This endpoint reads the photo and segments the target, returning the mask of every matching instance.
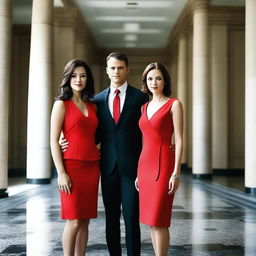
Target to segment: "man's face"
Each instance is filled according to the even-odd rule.
[[[112,85],[117,88],[119,87],[125,82],[129,72],[129,70],[124,61],[116,59],[112,57],[107,61],[106,73],[108,74],[108,75]]]

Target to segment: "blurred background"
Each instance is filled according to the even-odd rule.
[[[0,154],[0,193],[2,197],[8,196],[8,186],[11,177],[25,177],[25,183],[40,184],[50,183],[52,175],[52,164],[49,147],[49,121],[52,104],[58,92],[64,66],[70,59],[81,58],[89,64],[94,74],[96,91],[98,92],[110,85],[105,72],[105,58],[111,51],[121,51],[128,55],[130,70],[128,83],[136,87],[141,88],[141,76],[144,69],[150,62],[161,62],[167,67],[171,76],[173,96],[181,98],[185,111],[185,138],[183,162],[183,169],[193,174],[195,178],[212,178],[220,175],[239,177],[239,187],[249,193],[255,193],[256,185],[255,163],[254,158],[256,152],[252,143],[256,142],[252,130],[256,123],[250,111],[256,108],[253,100],[246,100],[246,86],[248,89],[248,98],[255,93],[255,80],[251,79],[256,76],[251,69],[252,65],[245,65],[246,57],[256,64],[256,58],[252,51],[255,25],[255,1],[233,0],[122,0],[118,1],[112,0],[1,0],[0,7],[0,119]],[[248,115],[244,114],[247,108]],[[246,23],[247,17],[250,22]]]

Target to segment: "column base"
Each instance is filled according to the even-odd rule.
[[[0,189],[0,198],[4,198],[8,197],[8,195],[7,188],[5,189]]]
[[[49,178],[35,179],[31,179],[27,178],[27,184],[49,184],[51,183],[51,179]]]
[[[182,165],[181,163],[181,169],[182,171],[186,171],[188,167],[187,164],[183,163]]]
[[[196,179],[212,179],[212,174],[193,174],[193,178]]]
[[[245,187],[245,193],[252,195],[256,195],[256,188],[253,188]]]
[[[244,176],[244,169],[227,169],[213,168],[215,169],[211,169],[213,170],[213,174],[215,175],[224,176]]]
[[[187,166],[186,171],[192,174],[192,170],[193,172],[192,167]]]

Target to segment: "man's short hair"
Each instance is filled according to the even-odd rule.
[[[120,52],[113,52],[109,54],[106,59],[106,62],[108,62],[108,60],[112,57],[118,60],[124,61],[126,65],[127,68],[128,66],[128,58],[124,53]]]

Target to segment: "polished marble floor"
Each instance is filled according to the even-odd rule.
[[[176,256],[256,256],[256,198],[245,195],[241,190],[236,190],[234,186],[230,188],[222,186],[221,182],[209,182],[193,180],[188,174],[182,178],[181,186],[175,197],[172,224],[170,229],[171,235],[171,241],[169,255]],[[0,256],[19,256],[56,256],[63,255],[60,241],[64,223],[59,216],[59,198],[55,178],[50,185],[37,186],[19,185],[25,187],[15,191],[15,182],[9,187],[13,194],[8,198],[0,199]],[[91,221],[90,228],[90,235],[87,256],[101,256],[109,255],[106,247],[104,227],[104,210],[100,196],[98,218]],[[154,256],[150,240],[149,229],[142,224],[142,256]],[[122,229],[123,255],[126,255],[124,241],[124,227],[122,222]]]

